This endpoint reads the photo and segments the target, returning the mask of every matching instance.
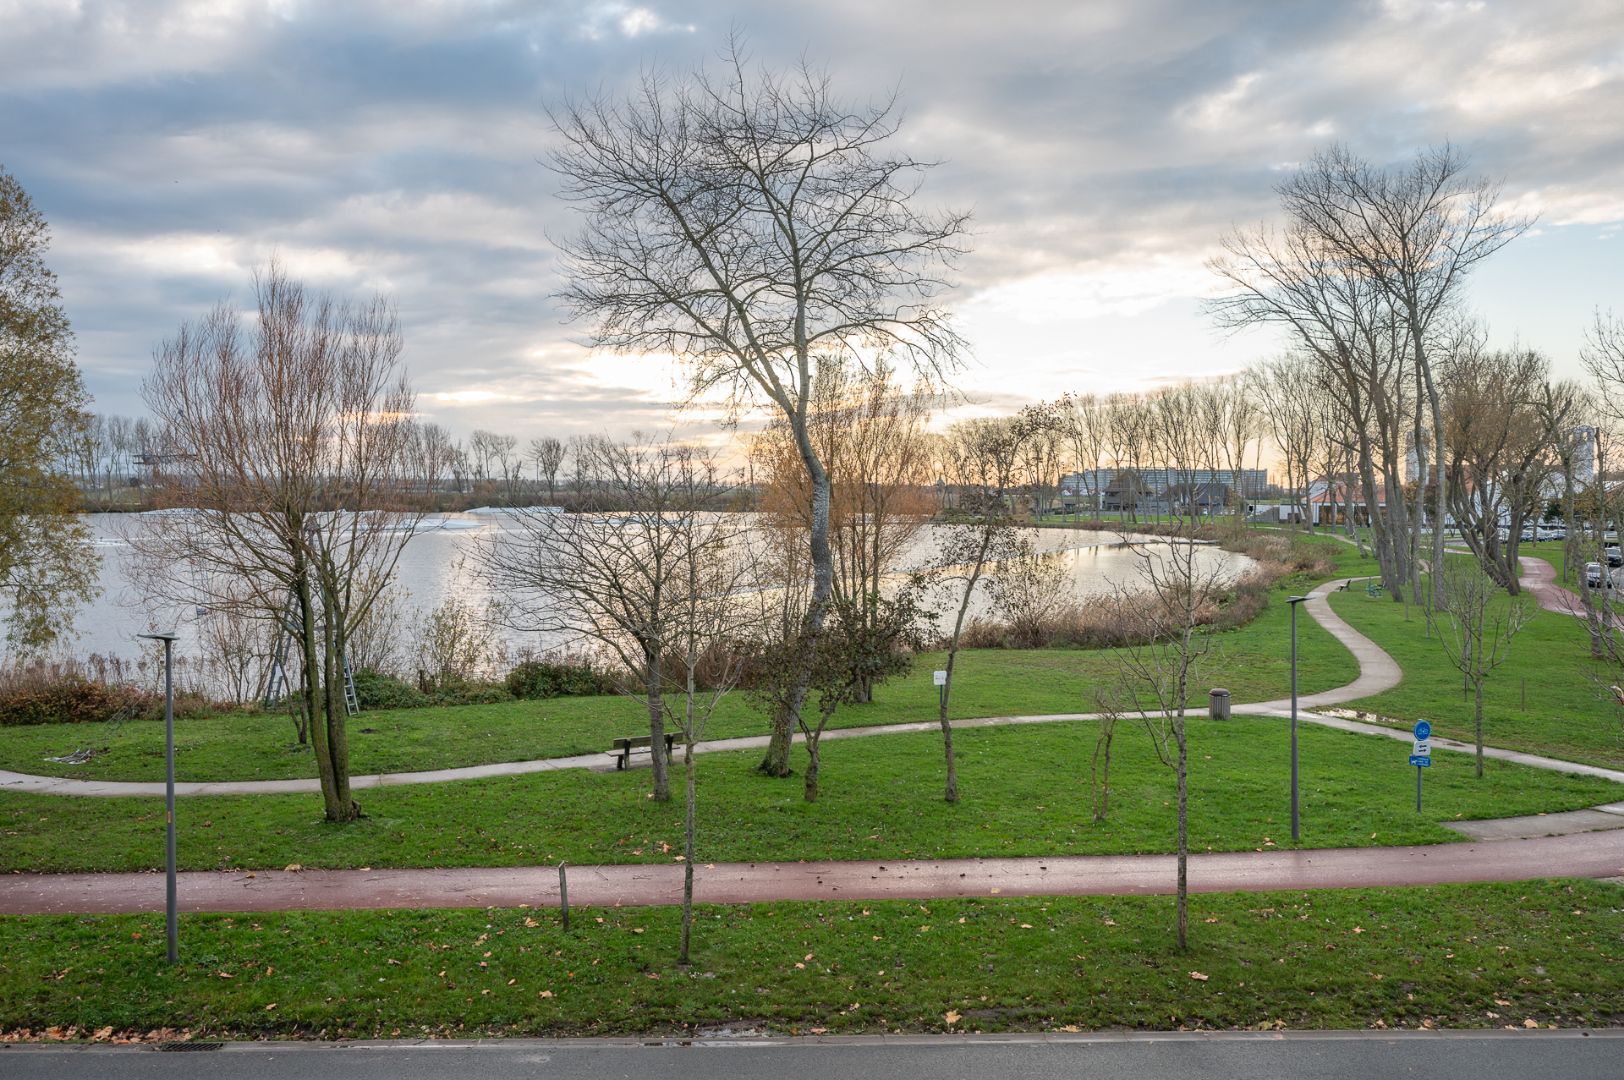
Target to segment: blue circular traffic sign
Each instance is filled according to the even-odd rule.
[[[1414,739],[1424,741],[1429,739],[1432,730],[1429,722],[1425,720],[1419,720],[1414,726]]]

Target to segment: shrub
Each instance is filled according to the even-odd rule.
[[[423,707],[431,703],[431,697],[395,676],[369,669],[359,669],[352,674],[359,706],[362,710],[412,708]]]
[[[505,682],[507,693],[518,699],[540,699],[561,696],[586,696],[613,693],[614,685],[609,676],[586,661],[564,658],[552,661],[533,659],[522,661],[508,673]]]
[[[41,665],[23,669],[11,668],[0,682],[0,726],[59,723],[89,723],[161,713],[163,700],[161,695],[126,684],[103,684],[74,673],[63,673]]]
[[[482,680],[452,677],[443,680],[429,692],[430,705],[461,705],[490,704],[514,700],[513,696],[502,683]]]

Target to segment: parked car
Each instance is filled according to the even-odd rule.
[[[1603,549],[1603,556],[1609,567],[1617,567],[1624,566],[1624,554],[1616,544]]]
[[[1585,568],[1585,581],[1588,588],[1593,590],[1612,589],[1618,588],[1620,584],[1615,574],[1610,570],[1604,570],[1600,562],[1588,562]]]

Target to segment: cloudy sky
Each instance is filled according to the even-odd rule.
[[[1273,183],[1316,148],[1337,139],[1374,161],[1398,161],[1426,143],[1451,138],[1540,225],[1481,269],[1471,296],[1497,339],[1539,346],[1569,373],[1593,309],[1624,306],[1624,9],[1617,1],[1288,3],[1143,0],[728,3],[680,0],[580,3],[507,0],[0,0],[0,164],[19,179],[54,226],[52,255],[99,410],[137,414],[139,384],[156,343],[221,298],[246,299],[252,269],[274,253],[311,285],[357,295],[383,289],[397,299],[422,412],[462,433],[481,425],[525,436],[658,427],[680,391],[666,362],[594,356],[558,314],[558,261],[547,237],[573,228],[543,160],[553,139],[543,107],[567,94],[618,91],[649,66],[677,73],[712,59],[732,28],[771,66],[805,56],[828,67],[840,94],[862,100],[900,89],[907,152],[939,160],[921,198],[975,212],[975,244],[951,301],[977,357],[958,384],[990,410],[1069,390],[1111,390],[1236,369],[1280,346],[1268,335],[1222,338],[1199,309],[1214,280],[1202,266],[1225,229],[1274,216]]]

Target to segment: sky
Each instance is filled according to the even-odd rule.
[[[564,282],[552,241],[577,227],[544,160],[556,140],[545,110],[569,96],[624,93],[646,69],[677,75],[712,62],[733,31],[768,68],[806,59],[827,68],[838,96],[868,102],[896,92],[905,114],[898,149],[935,162],[918,197],[926,206],[973,212],[972,248],[947,299],[973,355],[955,381],[974,411],[999,412],[1064,392],[1129,390],[1235,371],[1285,345],[1274,333],[1221,334],[1201,306],[1218,284],[1204,264],[1228,229],[1278,218],[1274,185],[1318,148],[1339,140],[1374,163],[1398,163],[1425,145],[1449,139],[1537,226],[1480,267],[1468,295],[1495,340],[1544,349],[1559,375],[1576,375],[1584,327],[1596,310],[1624,306],[1624,3],[1595,2],[1232,2],[1160,0],[728,3],[691,0],[574,3],[507,0],[105,0],[0,0],[0,164],[20,181],[53,226],[51,253],[97,411],[135,416],[154,347],[220,300],[248,301],[253,271],[274,255],[309,286],[356,298],[381,290],[397,302],[421,415],[464,435],[478,426],[528,437],[662,429],[685,391],[669,359],[595,354],[553,298]]]

